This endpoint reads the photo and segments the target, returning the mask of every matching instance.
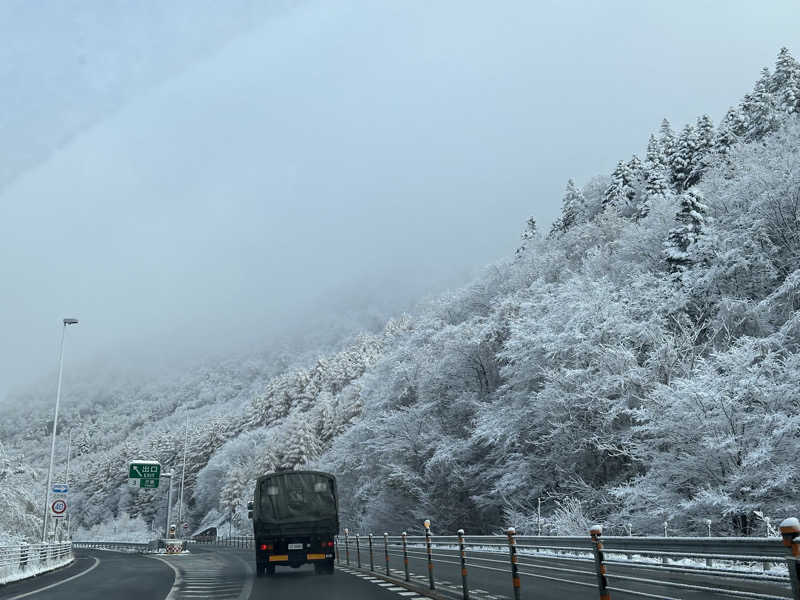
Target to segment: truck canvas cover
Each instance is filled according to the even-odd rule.
[[[259,521],[272,524],[300,523],[330,520],[337,521],[337,508],[334,479],[326,474],[314,472],[293,472],[289,472],[272,474],[259,480],[260,504],[257,516]]]

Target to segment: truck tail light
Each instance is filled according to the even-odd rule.
[[[274,547],[270,544],[261,544],[260,546],[260,550],[265,551],[274,549],[272,548]]]
[[[327,547],[332,547],[334,546],[334,542],[332,541],[328,541],[327,543]]]

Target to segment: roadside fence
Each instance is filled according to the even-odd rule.
[[[253,536],[233,536],[227,537],[205,536],[195,536],[192,540],[197,543],[204,544],[213,544],[222,546],[249,549],[253,549],[255,546],[255,541]]]
[[[72,543],[68,542],[54,543],[22,544],[10,546],[0,546],[0,585],[35,575],[67,565],[73,560]]]
[[[608,600],[617,593],[624,598],[635,597],[677,600],[700,593],[705,598],[745,598],[757,600],[800,600],[800,520],[787,518],[780,526],[781,538],[723,538],[641,537],[603,536],[601,526],[593,526],[585,537],[519,536],[512,527],[502,536],[467,536],[462,529],[455,536],[431,535],[429,520],[425,522],[422,535],[354,534],[348,529],[335,539],[338,564],[362,569],[362,553],[369,547],[368,570],[383,576],[384,566],[375,564],[373,552],[382,550],[386,558],[385,575],[413,586],[437,589],[438,580],[447,582],[450,592],[457,588],[451,582],[461,579],[458,595],[465,600],[470,598],[470,571],[481,580],[480,587],[487,589],[487,581],[493,583],[492,593],[512,596],[516,600],[525,597],[535,597],[535,580],[547,580],[587,589],[580,597]],[[414,565],[416,573],[410,573],[409,562]]]
[[[155,552],[158,548],[164,546],[159,544],[159,540],[155,540],[148,542],[129,542],[107,541],[73,541],[72,544],[75,549],[101,549],[118,551],[122,552],[139,553],[144,553]]]

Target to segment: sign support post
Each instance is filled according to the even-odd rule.
[[[173,472],[168,474],[162,474],[161,477],[167,477],[169,480],[169,484],[167,494],[167,504],[166,519],[165,534],[164,538],[166,539],[169,537],[171,514],[171,498],[172,490]]]

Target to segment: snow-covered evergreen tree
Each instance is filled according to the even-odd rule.
[[[670,164],[672,179],[677,190],[682,191],[686,190],[689,185],[693,170],[697,160],[698,146],[697,133],[695,127],[688,123],[675,141],[673,151],[670,156]]]
[[[583,217],[585,209],[585,199],[581,191],[575,184],[573,179],[569,179],[567,183],[564,195],[562,201],[561,216],[554,221],[551,234],[564,233],[577,223],[579,219]]]
[[[521,244],[517,249],[515,253],[517,257],[522,256],[529,245],[530,241],[535,239],[537,235],[537,226],[536,221],[533,217],[529,218],[523,231],[520,236],[521,240]]]
[[[703,202],[703,196],[699,191],[692,189],[680,196],[679,210],[675,217],[677,226],[670,230],[665,246],[666,259],[672,271],[683,271],[691,264],[691,247],[699,240],[705,224],[708,208]]]

